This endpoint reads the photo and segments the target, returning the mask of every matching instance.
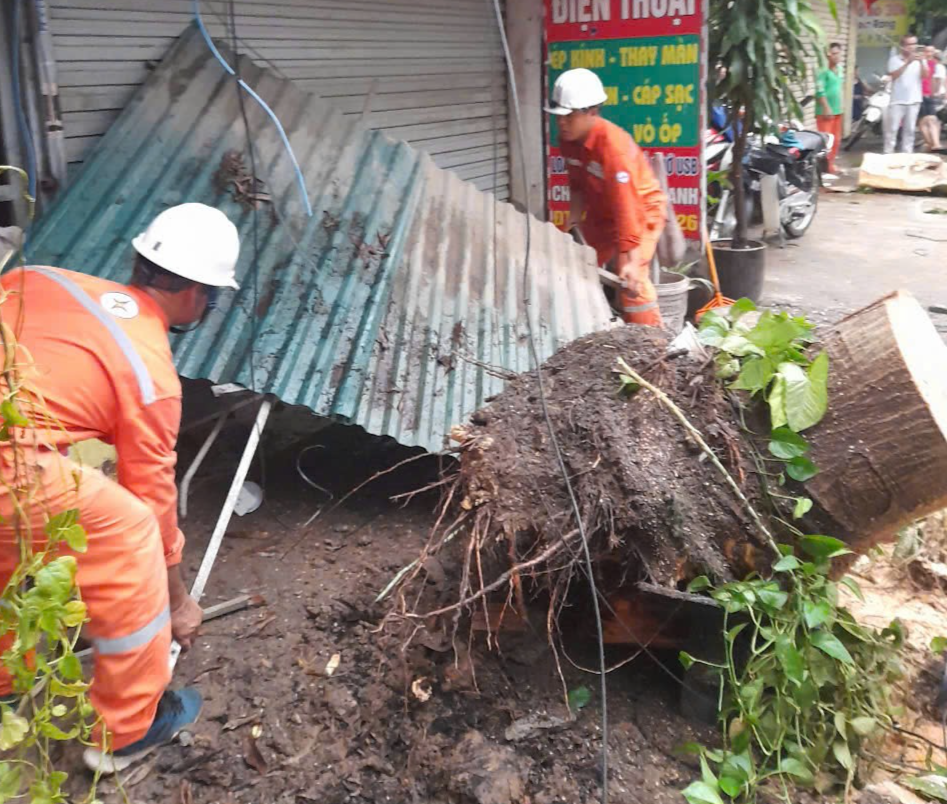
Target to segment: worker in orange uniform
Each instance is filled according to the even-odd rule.
[[[556,117],[559,129],[560,150],[567,164],[570,184],[570,224],[578,227],[585,241],[595,249],[599,264],[615,272],[626,284],[620,295],[623,317],[625,322],[661,326],[656,290],[650,279],[650,265],[667,219],[667,201],[645,155],[625,130],[599,116],[600,107],[608,99],[601,80],[590,70],[580,68],[563,72],[555,83],[548,112]]]
[[[57,268],[31,266],[5,274],[0,282],[7,295],[0,311],[8,323],[22,321],[17,335],[23,358],[29,357],[20,404],[23,411],[34,411],[25,395],[40,401],[30,435],[19,441],[26,458],[15,471],[11,446],[0,446],[0,468],[8,484],[14,478],[36,482],[43,502],[18,515],[9,499],[0,499],[0,580],[5,586],[19,559],[15,532],[29,524],[35,539],[49,516],[75,508],[88,537],[87,551],[77,555],[77,582],[90,619],[85,627],[95,654],[90,700],[105,724],[111,751],[86,750],[85,761],[91,768],[108,772],[118,771],[171,738],[198,717],[203,700],[195,688],[169,691],[171,636],[187,649],[197,634],[202,618],[200,606],[188,593],[180,570],[184,537],[176,520],[175,451],[181,416],[181,384],[174,367],[168,336],[169,328],[200,322],[215,302],[218,288],[238,288],[234,278],[239,251],[238,231],[221,211],[193,202],[165,210],[132,242],[137,254],[130,286]],[[94,438],[114,444],[117,452],[118,484],[64,456],[69,445]],[[11,678],[0,678],[0,695],[12,691]]]

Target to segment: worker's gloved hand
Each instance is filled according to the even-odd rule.
[[[639,296],[642,289],[641,286],[642,281],[647,278],[647,274],[648,266],[631,256],[626,260],[620,260],[616,271],[618,275],[625,283],[626,290],[629,295],[633,297]]]
[[[179,601],[172,601],[171,616],[172,635],[184,651],[188,650],[198,635],[203,616],[202,607],[189,595],[184,595]]]

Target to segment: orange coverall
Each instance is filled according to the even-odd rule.
[[[622,290],[620,297],[625,322],[661,326],[656,290],[650,279],[650,264],[666,222],[667,201],[645,155],[625,130],[599,117],[585,141],[580,143],[561,141],[560,148],[568,167],[571,192],[581,192],[585,200],[585,220],[571,222],[579,225],[586,240],[596,251],[599,264],[604,266],[623,252],[634,251],[634,270],[640,289],[637,296]]]
[[[34,538],[43,532],[45,517],[76,507],[88,537],[87,552],[75,555],[78,565],[77,581],[90,618],[85,630],[94,645],[94,667],[90,699],[109,730],[113,750],[124,747],[143,737],[154,719],[157,703],[170,680],[169,655],[171,639],[167,568],[180,562],[184,540],[176,518],[175,447],[181,416],[181,385],[173,365],[166,317],[153,300],[139,289],[61,269],[31,267],[4,274],[0,283],[9,294],[0,311],[8,325],[17,328],[21,363],[28,353],[33,365],[24,369],[26,395],[44,400],[43,414],[21,396],[20,406],[35,427],[24,432],[25,466],[14,476],[11,447],[0,445],[0,468],[6,481],[27,479],[37,483],[36,503],[28,512]],[[94,437],[115,445],[118,457],[118,484],[89,467],[81,467],[62,454],[69,445]],[[0,495],[0,583],[6,584],[18,560],[14,527],[24,525],[6,495]],[[11,678],[0,672],[0,695],[11,692]]]

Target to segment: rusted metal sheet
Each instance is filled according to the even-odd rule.
[[[593,254],[550,225],[533,219],[527,288],[523,286],[527,216],[434,165],[428,156],[361,125],[286,81],[242,59],[241,74],[282,120],[299,162],[314,215],[307,217],[291,163],[273,125],[253,100],[245,99],[259,183],[254,187],[234,78],[226,74],[195,30],[189,30],[176,44],[107,133],[67,192],[34,227],[28,248],[28,259],[119,280],[126,278],[132,261],[130,241],[163,208],[186,201],[199,201],[221,207],[238,226],[243,244],[237,274],[242,284],[196,332],[174,339],[175,360],[182,376],[239,384],[408,444],[439,450],[451,428],[502,388],[504,374],[530,368],[526,316],[530,310],[541,357],[580,335],[608,326],[610,314],[600,288]]]

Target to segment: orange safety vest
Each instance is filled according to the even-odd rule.
[[[118,483],[145,503],[155,515],[161,533],[167,565],[179,564],[185,539],[177,524],[177,490],[175,484],[176,444],[181,418],[181,384],[175,369],[168,337],[168,321],[159,306],[142,290],[92,276],[56,268],[30,267],[6,273],[0,280],[7,297],[0,308],[4,321],[15,329],[18,342],[28,351],[33,368],[26,370],[25,387],[42,399],[50,420],[36,422],[39,442],[56,450],[94,437],[115,446],[118,457]]]

